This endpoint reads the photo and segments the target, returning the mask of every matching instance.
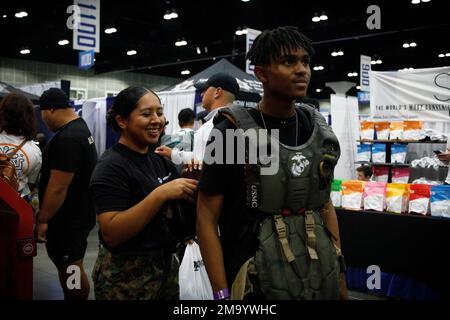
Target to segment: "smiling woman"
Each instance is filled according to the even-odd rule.
[[[180,205],[180,200],[193,202],[197,184],[195,180],[178,178],[177,170],[171,162],[149,150],[151,145],[155,145],[158,141],[161,130],[162,106],[159,98],[153,91],[139,87],[129,87],[119,93],[107,117],[113,129],[120,132],[119,142],[103,154],[92,176],[90,188],[94,203],[100,228],[99,235],[101,245],[93,274],[96,299],[178,299],[178,260],[174,253],[178,243],[194,232],[185,226],[194,225],[186,220],[187,214],[180,209],[190,206]]]

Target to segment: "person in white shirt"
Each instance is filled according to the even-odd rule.
[[[189,108],[185,108],[180,111],[178,115],[178,122],[181,129],[171,135],[169,139],[164,143],[161,144],[173,149],[183,150],[188,151],[192,151],[193,147],[194,126],[195,122],[195,114],[193,110]]]
[[[33,104],[28,98],[21,94],[11,93],[6,96],[0,103],[0,153],[6,154],[10,154],[25,141],[23,145],[12,158],[17,173],[19,185],[18,191],[21,197],[26,197],[31,194],[41,169],[42,158],[40,149],[34,140],[37,127]]]
[[[438,155],[438,159],[444,163],[444,164],[449,165],[450,163],[450,136],[447,142],[447,148],[446,152],[441,153]],[[449,171],[446,179],[445,182],[448,185],[450,185],[450,165],[449,167]]]
[[[205,122],[194,134],[194,147],[192,152],[174,149],[171,149],[165,146],[158,147],[155,152],[167,158],[172,160],[175,164],[202,163],[203,157],[210,133],[213,127],[214,127],[213,120],[219,109],[232,104],[239,92],[239,85],[235,78],[225,73],[217,73],[212,76],[205,82],[196,83],[195,86],[197,89],[202,90],[202,103],[204,108],[209,111],[208,115],[204,118]]]

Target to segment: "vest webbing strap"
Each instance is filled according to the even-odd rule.
[[[226,118],[232,122],[236,127],[244,130],[245,131],[249,129],[258,128],[260,127],[250,114],[246,109],[240,106],[232,106],[228,108],[228,114],[227,113],[227,112],[222,112],[222,115],[228,115]],[[230,119],[230,115],[234,119],[232,120]]]
[[[307,210],[305,214],[305,222],[307,241],[307,247],[309,255],[312,261],[313,260],[318,260],[319,258],[316,249],[316,242],[315,227],[315,223],[313,215],[313,211],[309,210]]]
[[[290,247],[286,234],[287,234],[286,227],[286,226],[281,215],[275,215],[274,217],[275,225],[278,236],[278,238],[281,244],[284,256],[289,263],[295,261],[295,257]]]

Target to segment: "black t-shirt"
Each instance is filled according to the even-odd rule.
[[[107,212],[124,211],[132,207],[140,202],[157,187],[180,176],[172,163],[150,150],[146,155],[134,151],[119,143],[104,152],[92,176],[90,188],[97,215]],[[115,252],[126,252],[144,250],[148,248],[171,246],[173,239],[169,239],[167,233],[174,233],[171,223],[178,223],[172,219],[167,219],[167,206],[165,205],[159,212],[145,227],[142,231],[131,239],[111,250]],[[172,202],[171,209],[180,210],[176,202]],[[99,231],[100,242],[107,247],[102,236]],[[181,212],[172,212],[173,215],[179,215]]]
[[[226,272],[228,281],[232,282],[243,263],[254,255],[257,247],[258,221],[264,217],[245,206],[246,192],[246,185],[244,175],[244,165],[226,164],[204,164],[199,186],[200,191],[210,194],[224,194],[222,213],[219,219],[219,224]],[[281,143],[290,146],[295,146],[296,120],[295,116],[285,119],[279,119],[265,115],[263,124],[262,115],[257,109],[248,109],[255,122],[263,128],[265,123],[267,129],[278,129]],[[309,113],[297,108],[298,122],[298,132],[297,145],[301,145],[307,142],[313,130]],[[225,130],[236,128],[227,118],[214,127],[222,132],[225,146],[226,140]],[[226,151],[224,147],[223,154],[226,160]]]
[[[95,224],[95,214],[92,201],[89,194],[88,189],[91,176],[97,161],[97,153],[92,135],[83,119],[77,118],[59,129],[58,130],[44,149],[40,180],[39,185],[39,199],[42,204],[50,176],[51,170],[57,170],[66,172],[75,173],[67,191],[65,199],[61,207],[49,221],[49,229],[57,230],[72,229],[91,229]]]

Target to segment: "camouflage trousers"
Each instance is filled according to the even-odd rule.
[[[95,264],[92,275],[94,284],[95,298],[98,300],[175,300],[179,299],[178,273],[179,265],[179,261],[175,254],[165,256],[161,254],[130,255],[120,254],[113,254],[107,249],[100,247],[98,257]]]

